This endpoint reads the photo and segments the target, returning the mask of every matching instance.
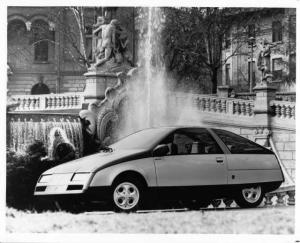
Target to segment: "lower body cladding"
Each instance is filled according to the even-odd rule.
[[[274,182],[251,184],[225,185],[203,186],[165,187],[151,187],[145,188],[145,190],[140,192],[148,199],[145,199],[153,201],[158,200],[193,200],[223,198],[227,198],[234,199],[237,192],[244,188],[258,185],[262,186],[264,192],[268,192],[277,189],[281,185],[282,181],[274,181]],[[100,186],[96,187],[89,187],[84,190],[69,190],[69,192],[61,193],[49,193],[39,194],[35,193],[35,196],[39,196],[39,198],[48,200],[55,201],[67,200],[74,203],[79,202],[110,202],[113,197],[113,191],[112,187],[108,186]],[[39,190],[38,186],[35,190]],[[77,185],[73,185],[74,188]]]

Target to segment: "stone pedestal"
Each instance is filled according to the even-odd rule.
[[[272,111],[270,105],[270,101],[275,99],[276,94],[276,90],[277,88],[270,84],[266,82],[262,82],[258,84],[253,88],[253,89],[256,94],[256,98],[254,102],[254,112],[256,120],[255,124],[257,128],[255,132],[255,134],[254,138],[255,142],[263,146],[269,146],[269,137],[271,134],[271,123],[270,125],[271,119],[271,115]]]
[[[84,95],[85,103],[90,103],[103,100],[105,97],[105,90],[109,87],[114,87],[117,83],[117,77],[116,73],[102,72],[95,70],[85,73],[84,75],[86,79],[86,87],[85,85]]]
[[[269,127],[269,120],[271,112],[270,102],[271,100],[275,100],[277,88],[274,86],[266,82],[262,82],[258,84],[253,88],[253,89],[256,94],[256,98],[254,102],[254,112],[257,119],[257,124],[258,126]]]
[[[228,98],[231,91],[231,90],[230,86],[226,85],[222,85],[224,86],[218,86],[217,89],[217,93],[218,97],[224,98]]]

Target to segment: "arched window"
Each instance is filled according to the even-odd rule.
[[[22,20],[18,19],[14,19],[10,21],[9,22],[7,28],[7,61],[11,66],[13,68],[23,68],[23,67],[27,65],[25,64],[30,62],[30,51],[29,38],[25,23]]]
[[[39,62],[48,62],[49,47],[49,43],[51,40],[51,34],[49,30],[49,26],[48,23],[42,20],[35,20],[32,24],[32,35],[34,50],[34,61]]]
[[[272,23],[272,41],[275,42],[282,41],[282,25],[280,21],[276,21]]]

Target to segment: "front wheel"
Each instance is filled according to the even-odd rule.
[[[118,182],[114,184],[113,189],[113,196],[112,194],[113,200],[113,204],[116,211],[130,212],[135,211],[139,208],[141,207],[143,196],[142,187],[143,189],[142,182],[141,184],[138,180],[134,180],[130,179],[132,180],[123,180]]]
[[[256,207],[260,205],[264,197],[264,193],[262,187],[259,185],[255,186],[253,186],[245,187],[241,188],[238,192],[235,200],[238,206],[242,208],[252,208]]]

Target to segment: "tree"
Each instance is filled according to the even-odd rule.
[[[165,52],[169,70],[174,71],[180,76],[186,75],[190,75],[195,79],[204,71],[208,71],[210,78],[212,88],[211,92],[216,94],[218,78],[218,74],[221,68],[230,57],[238,55],[248,55],[248,52],[244,50],[248,40],[247,32],[249,25],[258,21],[260,15],[251,9],[246,10],[239,8],[194,8],[165,8],[166,20],[164,32]],[[232,49],[230,54],[225,57],[221,55],[229,40],[232,44]]]

